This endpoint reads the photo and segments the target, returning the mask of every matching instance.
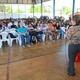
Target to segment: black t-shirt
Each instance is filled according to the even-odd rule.
[[[11,25],[11,28],[17,28],[16,25]]]

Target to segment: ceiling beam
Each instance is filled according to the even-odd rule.
[[[0,3],[7,4],[33,4],[34,1],[34,5],[35,4],[41,3],[41,0],[0,0]],[[49,1],[51,0],[42,0],[44,2]]]

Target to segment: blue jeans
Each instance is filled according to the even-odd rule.
[[[22,35],[21,34],[21,39],[22,45],[25,45],[25,38],[27,38],[27,44],[31,45],[30,44],[30,35],[28,34],[24,35],[26,36]]]
[[[60,33],[60,39],[64,38],[65,32],[64,31],[60,29],[58,32]]]
[[[42,40],[42,34],[38,34],[37,37],[38,42],[40,40]]]

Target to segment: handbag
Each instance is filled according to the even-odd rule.
[[[76,62],[79,62],[80,64],[80,52],[79,52],[76,58]]]

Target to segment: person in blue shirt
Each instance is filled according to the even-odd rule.
[[[27,46],[30,47],[30,36],[27,31],[27,28],[23,26],[23,23],[21,21],[19,25],[20,25],[20,28],[19,26],[17,30],[20,35],[23,48],[24,46],[25,48],[25,36],[27,39]]]

